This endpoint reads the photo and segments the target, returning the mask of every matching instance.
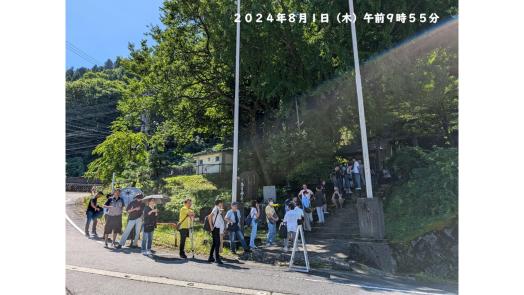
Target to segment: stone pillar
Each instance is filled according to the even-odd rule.
[[[364,238],[380,240],[384,239],[385,235],[384,215],[382,203],[380,198],[357,198],[357,209],[359,222],[360,236]]]

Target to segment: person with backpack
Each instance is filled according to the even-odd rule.
[[[120,198],[120,190],[116,189],[113,195],[108,194],[108,198],[106,202],[102,208],[107,209],[106,216],[106,221],[104,229],[104,237],[105,247],[108,248],[108,237],[112,232],[112,246],[116,248],[118,243],[116,242],[117,234],[122,234],[122,215],[124,204],[123,198]]]
[[[215,262],[218,264],[223,264],[219,253],[220,247],[220,236],[224,231],[225,222],[220,212],[223,207],[223,200],[217,199],[214,207],[210,214],[206,217],[208,225],[208,228],[212,235],[212,244],[209,255],[208,262],[212,263]]]
[[[279,218],[273,206],[273,200],[269,198],[268,204],[265,209],[266,218],[268,227],[267,239],[266,244],[267,242],[267,246],[271,246],[275,241],[276,237],[276,228]]]
[[[98,220],[103,215],[103,211],[102,209],[97,203],[99,197],[103,196],[103,192],[99,191],[91,198],[87,206],[86,211],[86,218],[87,218],[85,226],[85,236],[88,237],[98,238],[98,236],[96,232],[96,228]],[[89,226],[92,221],[91,237],[89,234]]]
[[[249,225],[251,226],[251,230],[249,247],[252,249],[256,249],[255,240],[257,233],[258,219],[260,216],[260,206],[258,201],[256,200],[252,200],[251,203],[251,207],[249,215],[247,220]]]
[[[314,204],[318,218],[318,222],[322,225],[325,221],[324,216],[324,212],[323,208],[325,203],[325,195],[320,185],[316,186],[316,190],[314,198]]]
[[[137,246],[140,233],[142,229],[142,217],[144,208],[144,204],[142,200],[144,196],[140,194],[135,197],[133,201],[130,202],[126,208],[128,215],[128,219],[126,227],[118,245],[115,247],[118,249],[125,245],[127,239],[131,232],[134,227],[135,233],[133,240],[130,245],[130,247]]]
[[[187,237],[189,237],[189,232],[191,221],[194,218],[195,214],[192,208],[191,209],[192,203],[192,199],[188,198],[184,200],[182,208],[180,209],[179,218],[179,223],[177,224],[177,228],[180,233],[181,240],[180,243],[179,256],[184,259],[188,259],[185,252],[185,246]]]
[[[248,247],[244,239],[244,235],[240,226],[241,214],[238,208],[238,202],[233,202],[231,205],[231,209],[226,212],[225,220],[227,223],[227,229],[229,234],[230,242],[230,248],[232,253],[236,254],[236,238],[238,238],[245,252],[249,253],[251,251]]]
[[[142,241],[142,245],[141,249],[143,255],[150,255],[152,254],[151,250],[153,238],[153,234],[156,226],[158,213],[158,209],[156,207],[156,203],[155,199],[150,199],[146,202],[149,203],[145,207],[143,213],[144,217],[144,221],[143,225],[144,229]]]
[[[303,215],[302,210],[295,210],[299,207],[295,207],[295,205],[292,201],[289,205],[290,209],[285,215],[283,221],[283,222],[286,227],[287,231],[287,236],[284,240],[284,252],[288,252],[289,251],[288,244],[289,246],[289,242],[290,238],[293,243],[295,238],[295,237],[298,227],[299,221],[302,217]]]

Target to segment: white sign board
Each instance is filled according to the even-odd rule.
[[[263,189],[263,195],[264,201],[266,201],[271,198],[271,199],[276,200],[276,187],[274,186],[264,186]]]

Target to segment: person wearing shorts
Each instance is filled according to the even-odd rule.
[[[122,213],[124,205],[124,201],[120,197],[120,191],[121,190],[117,189],[112,196],[110,196],[102,208],[108,209],[107,210],[105,217],[104,238],[105,243],[105,247],[108,247],[108,237],[112,232],[112,246],[116,248],[118,243],[116,242],[117,234],[122,234]]]

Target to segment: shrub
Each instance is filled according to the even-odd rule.
[[[387,232],[389,238],[405,240],[416,236],[432,229],[432,225],[441,224],[446,220],[454,219],[458,213],[458,152],[456,148],[438,148],[427,152],[418,148],[414,148],[398,154],[391,161],[396,172],[406,173],[404,179],[393,186],[392,193],[385,201],[385,213]]]
[[[162,206],[163,211],[160,215],[160,220],[172,222],[178,219],[179,210],[183,204],[183,200],[190,197],[193,201],[193,208],[197,214],[202,208],[214,206],[214,202],[217,197],[227,200],[230,193],[227,191],[218,189],[215,184],[211,182],[203,175],[184,175],[182,176],[177,176],[164,178],[165,185],[164,187],[166,192],[171,197],[171,201]]]

